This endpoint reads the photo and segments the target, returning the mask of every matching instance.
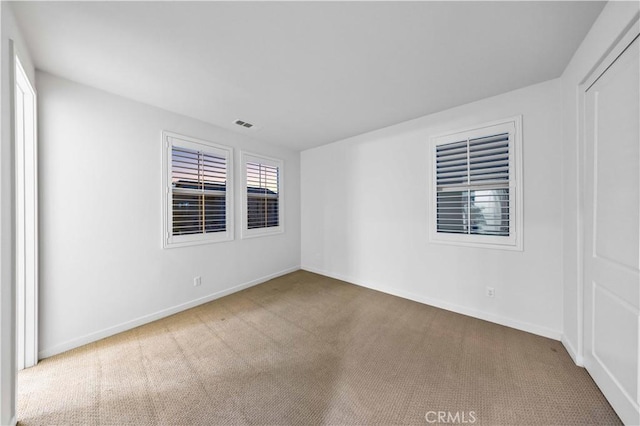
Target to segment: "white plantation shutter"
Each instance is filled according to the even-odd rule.
[[[173,145],[172,150],[172,235],[179,235],[215,232],[221,232],[226,230],[226,158]]]
[[[182,136],[165,136],[166,150],[166,191],[165,246],[230,240],[232,236],[230,225],[231,216],[230,149]]]
[[[243,202],[243,237],[266,235],[283,231],[282,220],[282,192],[281,183],[282,161],[250,154],[243,152],[244,184],[245,196]]]
[[[440,240],[512,245],[516,244],[516,196],[517,179],[516,166],[516,128],[515,121],[434,138],[434,211],[436,240]]]
[[[279,224],[278,191],[279,184],[278,179],[279,172],[278,167],[252,162],[246,162],[247,177],[247,225],[248,229],[271,227],[277,227]]]

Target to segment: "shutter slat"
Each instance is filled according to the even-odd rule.
[[[509,141],[509,134],[507,133],[498,134],[484,137],[469,139],[469,145],[472,146],[482,145],[502,141]]]
[[[465,148],[464,150],[454,153],[449,153],[437,155],[437,164],[441,164],[444,163],[458,160],[467,158],[467,152]]]
[[[469,149],[469,155],[470,159],[483,158],[492,155],[503,155],[508,157],[509,151],[509,147],[508,142],[500,146],[492,146],[494,145],[488,146],[478,147],[475,149]]]
[[[438,185],[439,186],[443,186],[454,184],[466,183],[467,179],[466,174],[464,177],[454,178],[441,178],[437,179]]]
[[[475,168],[470,170],[471,178],[473,180],[474,176],[480,175],[497,174],[503,175],[508,177],[509,173],[509,166],[486,166],[488,167]]]
[[[438,153],[444,153],[451,152],[457,150],[463,149],[466,150],[467,143],[466,139],[461,141],[452,142],[448,143],[439,145],[435,148]]]
[[[501,161],[508,161],[509,159],[508,152],[504,152],[500,151],[500,152],[495,154],[491,153],[487,155],[479,156],[472,156],[470,159],[470,163],[473,164],[486,162]]]
[[[460,178],[466,181],[467,176],[467,172],[466,169],[463,171],[441,172],[438,172],[437,175],[438,181],[441,182],[445,179],[454,178]]]

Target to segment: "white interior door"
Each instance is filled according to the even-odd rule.
[[[37,341],[38,257],[37,184],[37,141],[36,94],[17,56],[15,56],[15,89],[14,93],[15,103],[15,153],[16,257],[16,300],[17,355],[18,370],[37,364]]]
[[[639,43],[636,33],[626,40],[626,49],[616,58],[611,58],[609,68],[593,77],[598,79],[585,91],[584,130],[585,149],[584,178],[584,282],[584,323],[584,365],[623,421],[628,424],[640,424],[638,384],[639,380],[639,328],[640,288],[639,260],[640,236],[640,96]],[[635,40],[628,44],[631,37]]]

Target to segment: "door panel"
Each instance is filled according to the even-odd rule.
[[[628,49],[604,75],[589,92],[595,91],[593,105],[597,130],[594,141],[596,147],[595,158],[595,195],[594,228],[595,234],[594,255],[638,270],[638,214],[639,206],[638,177],[638,157],[639,153],[638,132],[638,73],[637,60],[631,64],[632,52]],[[637,40],[630,50],[637,51]]]
[[[625,423],[640,424],[638,385],[640,281],[639,265],[640,229],[640,93],[639,43],[637,37],[585,93],[585,164],[584,229],[584,358],[585,366],[614,408]]]
[[[619,385],[633,400],[636,392],[637,364],[635,360],[637,354],[638,336],[637,331],[638,312],[633,306],[608,290],[606,285],[599,285],[594,281],[593,286],[593,320],[592,324],[593,342],[593,355],[600,367],[606,369],[610,375],[618,380]]]

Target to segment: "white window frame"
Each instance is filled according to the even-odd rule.
[[[234,205],[233,191],[234,187],[233,174],[233,148],[211,142],[167,131],[162,131],[162,175],[163,225],[162,236],[163,248],[171,248],[230,241],[234,240]],[[225,231],[217,232],[172,236],[173,227],[171,173],[172,148],[174,145],[195,150],[202,151],[224,157],[226,161],[226,182],[225,197],[226,211],[225,215],[226,223]]]
[[[284,232],[284,183],[284,164],[283,160],[277,159],[243,151],[241,154],[242,170],[242,189],[243,193],[242,200],[242,220],[241,239],[279,234]],[[248,202],[247,179],[247,162],[258,163],[273,167],[278,167],[278,226],[274,227],[248,229]]]
[[[429,198],[430,202],[430,242],[471,247],[523,251],[523,201],[522,122],[522,115],[505,119],[494,121],[463,129],[434,136],[430,140],[431,149],[429,162],[431,167],[430,182],[431,193]],[[509,132],[509,200],[510,204],[509,219],[510,231],[508,236],[500,236],[444,233],[437,230],[437,187],[435,159],[436,159],[436,146],[466,139],[471,139],[505,132]]]

